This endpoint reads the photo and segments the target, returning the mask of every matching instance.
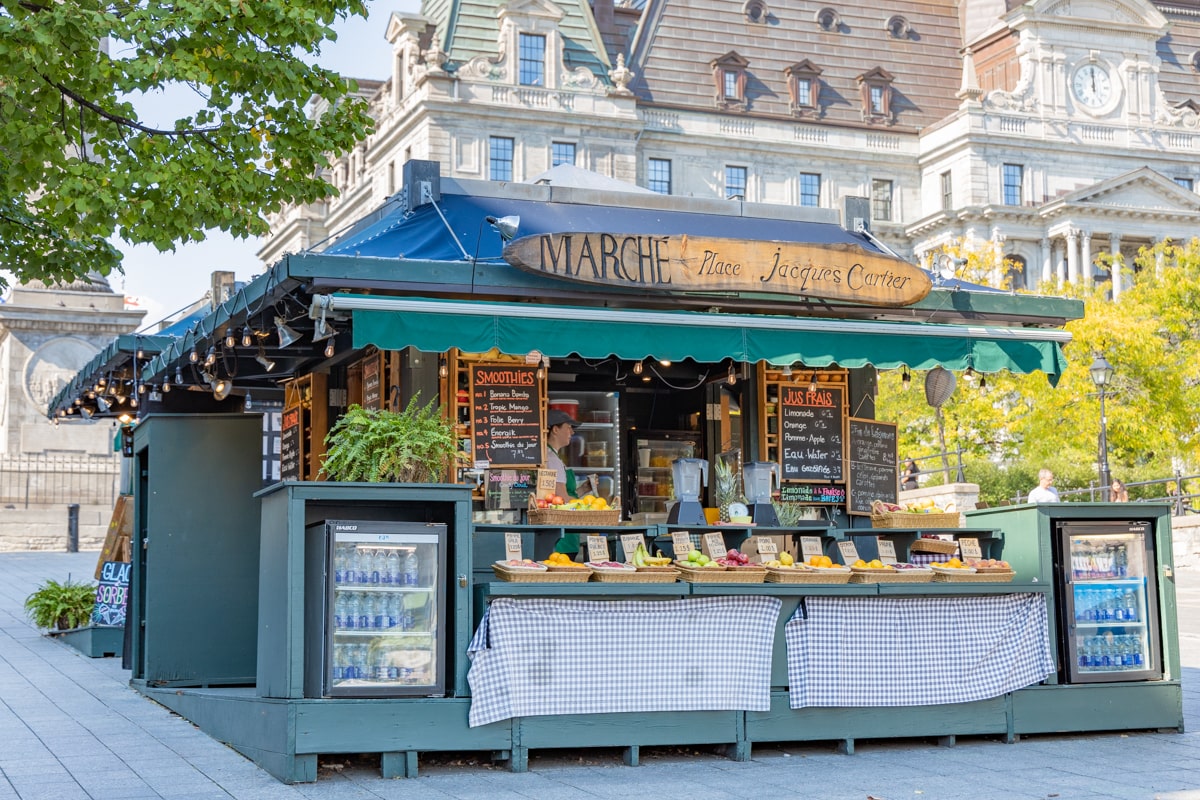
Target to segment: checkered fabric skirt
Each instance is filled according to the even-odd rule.
[[[600,601],[498,598],[491,603],[469,647],[472,664],[467,677],[473,694],[468,723],[473,727],[513,717],[621,712],[769,709],[772,648],[781,602],[773,597],[716,597],[663,601]]]
[[[993,596],[870,598],[808,597],[785,627],[791,708],[925,705],[968,702],[998,696],[1039,682],[1054,671],[1044,594],[1021,593]]]

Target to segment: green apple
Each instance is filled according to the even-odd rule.
[[[707,556],[701,553],[694,561],[702,566],[712,563],[711,559]]]
[[[692,562],[700,561],[699,560],[702,554],[699,550],[694,549],[688,552],[686,560]]]

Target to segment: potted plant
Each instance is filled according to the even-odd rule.
[[[434,403],[420,404],[418,396],[413,398],[403,412],[367,409],[355,404],[332,426],[326,438],[326,448],[321,473],[331,480],[357,482],[432,483],[444,481],[459,454],[454,426]]]
[[[63,631],[84,627],[90,622],[95,600],[96,586],[90,583],[74,583],[69,578],[63,583],[53,580],[48,580],[27,597],[24,604],[25,611],[37,627]]]

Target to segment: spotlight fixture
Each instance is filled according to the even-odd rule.
[[[276,367],[276,362],[270,359],[266,356],[264,348],[260,345],[258,354],[255,358],[256,362],[267,372],[271,372]]]
[[[101,397],[97,397],[96,400],[97,408],[101,413],[105,413],[109,411],[111,407],[110,404]]]
[[[126,412],[118,416],[118,421],[125,425],[127,425],[134,420],[133,416]]]
[[[176,385],[183,385],[183,378],[181,366],[177,366],[175,373],[174,381]]]
[[[90,407],[82,406],[81,405],[80,410],[81,415],[86,419],[91,420],[95,412]]]
[[[228,348],[232,348],[236,346],[237,340],[232,327],[230,327],[227,331],[225,338],[225,346]]]
[[[280,316],[276,316],[274,319],[281,347],[287,347],[294,343],[300,339],[300,334],[286,324],[286,320]]]
[[[902,385],[903,390],[908,391],[911,387],[911,376],[906,367],[902,373],[901,379]]]
[[[248,347],[252,345],[252,333],[250,327],[243,327],[241,335],[241,343],[243,347]]]
[[[502,241],[507,242],[513,239],[517,232],[520,222],[520,217],[516,215],[511,215],[498,218],[491,216],[485,217],[485,221],[500,235]]]
[[[216,364],[217,355],[215,345],[209,348],[204,360],[204,366],[210,368]]]
[[[189,361],[194,364],[199,362],[199,354],[195,346],[193,346],[189,354]]]
[[[314,331],[312,341],[317,342],[332,338],[336,335],[336,331],[332,325],[328,323],[323,312],[321,316],[318,320]]]
[[[790,365],[785,365],[782,369],[781,376],[785,379],[790,379],[792,376],[792,369]]]
[[[638,375],[642,374],[644,369],[642,361],[638,360],[633,366],[633,374]]]
[[[223,378],[215,378],[210,383],[213,393],[214,398],[218,401],[222,401],[228,397],[233,387],[230,380]]]

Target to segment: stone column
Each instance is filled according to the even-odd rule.
[[[1123,260],[1121,254],[1121,235],[1117,233],[1110,233],[1110,251],[1112,255],[1111,280],[1112,290],[1112,299],[1115,301],[1119,299],[1121,294],[1123,279],[1122,273],[1123,267]]]
[[[1094,269],[1092,262],[1091,249],[1091,230],[1082,230],[1080,234],[1081,236],[1081,256],[1080,260],[1083,273],[1083,284],[1086,286],[1092,286]]]
[[[1069,282],[1073,285],[1078,285],[1080,281],[1079,256],[1078,246],[1079,236],[1079,230],[1072,228],[1066,232],[1067,252],[1067,277]]]
[[[1064,252],[1065,242],[1061,240],[1055,240],[1053,247],[1054,251],[1054,259],[1057,286],[1061,287],[1066,281],[1066,261]]]
[[[1051,285],[1053,273],[1053,251],[1052,242],[1049,237],[1043,237],[1040,242],[1042,259],[1041,275],[1038,284],[1039,291],[1044,287],[1048,287]]]
[[[1161,279],[1165,256],[1164,250],[1160,248],[1156,251],[1155,264],[1155,275],[1156,279]]]

